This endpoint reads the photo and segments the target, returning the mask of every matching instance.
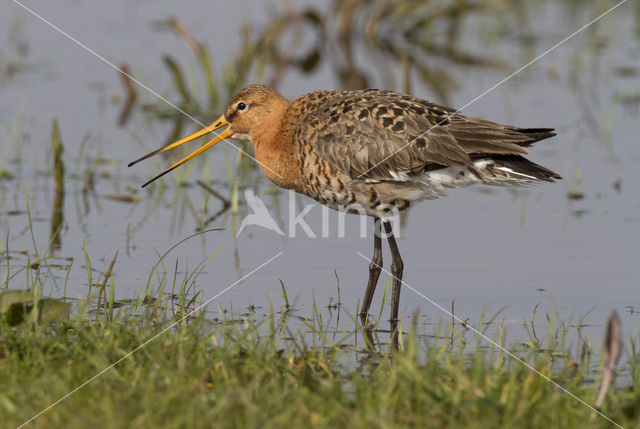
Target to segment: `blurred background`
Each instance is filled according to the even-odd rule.
[[[285,231],[291,219],[289,196],[267,180],[253,161],[224,143],[145,189],[138,187],[186,152],[154,158],[128,169],[127,162],[201,128],[189,115],[206,125],[219,116],[233,93],[249,83],[269,84],[291,99],[315,89],[387,88],[459,109],[616,4],[610,1],[563,0],[341,1],[279,1],[237,0],[233,2],[116,0],[108,2],[24,1],[42,20],[12,1],[0,5],[0,194],[1,288],[42,287],[44,295],[74,299],[90,296],[101,281],[116,251],[120,251],[111,277],[117,302],[181,288],[202,303],[282,251],[282,255],[210,304],[207,313],[214,319],[229,310],[265,314],[271,298],[276,307],[283,305],[282,284],[298,312],[308,315],[314,302],[331,319],[338,307],[353,316],[365,289],[369,264],[355,253],[371,254],[371,239],[360,237],[360,219],[348,217],[346,238],[337,238],[338,214],[331,214],[329,237],[309,238],[301,228],[292,239],[258,227],[248,227],[236,238],[237,227],[247,211],[243,190],[253,188]],[[529,341],[532,329],[547,330],[549,320],[558,320],[578,340],[600,336],[607,313],[616,308],[627,334],[638,330],[640,297],[640,189],[636,172],[640,157],[640,3],[628,1],[465,108],[465,114],[521,127],[556,127],[558,136],[537,144],[529,158],[560,173],[565,180],[526,189],[476,187],[452,192],[449,197],[416,205],[404,219],[399,244],[405,263],[404,279],[411,286],[474,326],[482,320],[503,321],[511,341]],[[401,315],[425,327],[451,318],[405,287],[401,299]],[[318,236],[322,230],[321,207],[300,195],[296,207],[315,204],[305,219]],[[386,279],[383,273],[372,309],[380,310]],[[160,260],[160,255],[194,233],[219,228],[187,239]],[[105,62],[123,70],[148,88],[141,87]],[[382,322],[388,318],[388,301],[379,317]],[[236,143],[251,154],[249,142]]]

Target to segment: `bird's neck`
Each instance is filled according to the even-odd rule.
[[[272,181],[281,187],[289,189],[296,187],[298,172],[293,156],[294,154],[292,136],[285,124],[286,113],[291,103],[283,98],[273,104],[272,108],[260,127],[253,132],[250,138],[255,150],[256,159],[265,175]]]

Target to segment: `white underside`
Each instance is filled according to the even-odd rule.
[[[535,177],[518,172],[504,166],[496,165],[494,160],[486,158],[477,160],[473,163],[473,167],[452,167],[425,172],[423,175],[412,178],[413,180],[424,184],[432,188],[439,193],[444,193],[448,189],[461,187],[465,187],[481,183],[491,185],[522,185],[534,181],[538,181]]]

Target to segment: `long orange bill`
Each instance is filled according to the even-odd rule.
[[[152,152],[128,164],[128,168],[139,162],[157,154],[170,150],[216,130],[228,124],[223,115],[220,118],[209,126],[167,146]],[[193,158],[225,139],[230,137],[234,134],[228,127],[213,139],[192,153],[176,163],[161,173],[151,179],[142,185],[142,189],[157,179],[161,177]]]

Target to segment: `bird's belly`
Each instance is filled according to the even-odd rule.
[[[385,219],[393,216],[398,213],[407,209],[410,207],[410,200],[403,198],[401,194],[393,195],[389,198],[378,193],[370,186],[363,189],[351,189],[344,192],[337,192],[334,190],[323,190],[319,192],[315,192],[307,195],[311,197],[320,203],[330,208],[341,212],[371,216]]]

